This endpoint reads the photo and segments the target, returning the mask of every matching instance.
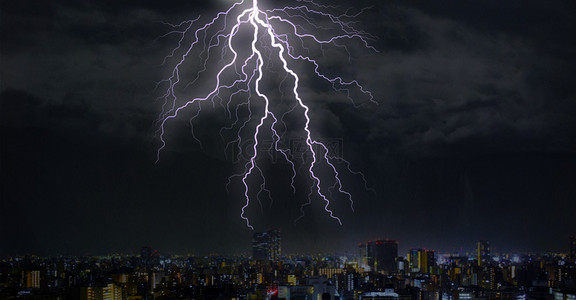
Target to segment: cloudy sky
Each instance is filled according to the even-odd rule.
[[[285,252],[354,252],[356,243],[377,238],[398,239],[401,252],[413,247],[426,247],[443,252],[473,249],[475,240],[488,239],[496,251],[566,251],[569,235],[576,233],[576,89],[574,83],[576,37],[576,5],[570,1],[406,1],[356,0],[350,14],[369,6],[354,25],[376,37],[371,43],[379,52],[363,49],[358,41],[349,41],[350,58],[339,48],[330,48],[319,58],[330,75],[342,74],[358,81],[374,93],[377,106],[359,96],[357,106],[305,72],[311,68],[302,66],[302,95],[309,105],[316,137],[336,141],[353,170],[364,172],[368,189],[360,176],[343,172],[344,187],[355,195],[355,211],[351,212],[345,198],[335,196],[333,208],[343,220],[342,227],[323,212],[321,199],[313,198],[304,218],[294,223],[308,190],[307,176],[299,176],[295,195],[286,185],[286,164],[267,164],[273,200],[264,199],[261,206],[254,202],[249,213],[256,230],[281,227]],[[194,124],[195,135],[203,143],[201,148],[191,134],[187,115],[170,126],[166,147],[156,164],[156,151],[160,145],[156,122],[163,105],[155,83],[169,76],[175,60],[162,61],[178,44],[178,35],[162,36],[172,29],[166,25],[200,17],[197,24],[204,24],[232,1],[85,1],[23,1],[2,1],[0,12],[0,255],[31,253],[45,254],[84,253],[136,252],[143,244],[170,253],[250,253],[252,232],[239,216],[243,203],[241,186],[235,181],[225,189],[228,178],[244,165],[225,156],[218,131],[227,121],[222,109],[207,110]],[[211,82],[207,76],[188,92],[201,94]],[[191,57],[186,74],[194,74],[197,63]],[[344,12],[350,5],[342,4],[336,11]],[[263,0],[262,7],[272,8]]]

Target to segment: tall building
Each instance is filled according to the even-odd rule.
[[[150,267],[151,263],[152,264],[154,250],[149,246],[143,246],[142,248],[141,246],[140,257],[140,261],[142,266],[145,267]]]
[[[434,267],[436,266],[436,262],[435,251],[433,250],[426,250],[427,260],[427,272],[431,271],[430,270],[430,267]]]
[[[574,262],[576,262],[576,236],[570,236],[570,251],[569,255],[571,260]]]
[[[104,286],[98,286],[84,287],[80,289],[80,299],[83,300],[124,300],[128,298],[122,287],[118,286],[113,283],[109,283],[108,285]]]
[[[30,271],[25,273],[26,277],[26,282],[25,287],[28,288],[40,288],[40,271],[36,270],[32,271]]]
[[[419,269],[420,263],[420,251],[423,249],[410,249],[407,255],[407,257],[408,267],[410,272],[417,272],[421,269]]]
[[[374,243],[374,271],[385,271],[391,273],[397,271],[396,259],[398,255],[398,242],[394,240],[385,239],[387,240],[376,240]]]
[[[374,271],[375,263],[374,265],[375,259],[374,242],[372,241],[368,241],[370,242],[366,243],[366,257],[367,265],[372,269],[370,270]]]
[[[490,245],[487,241],[481,240],[477,242],[477,265],[480,266],[485,266],[489,264],[490,262]]]
[[[359,261],[360,267],[364,268],[368,267],[367,254],[367,248],[366,244],[362,243],[361,242],[358,246],[359,256],[360,257]]]
[[[281,239],[280,230],[275,229],[264,232],[254,232],[253,237],[253,260],[268,260],[275,261],[279,259],[281,255]]]
[[[385,271],[390,273],[398,271],[396,260],[398,253],[398,242],[387,239],[383,240],[369,241],[365,244],[359,244],[359,250],[360,258],[363,265],[369,267],[373,271],[379,272],[380,271]]]
[[[433,250],[421,249],[410,249],[407,259],[408,261],[410,272],[415,272],[430,273],[430,267],[436,266],[435,253]]]
[[[366,268],[371,268],[371,270],[374,270],[374,244],[372,241],[368,241],[368,242],[364,244],[364,243],[359,244],[359,251],[360,261],[361,267]]]

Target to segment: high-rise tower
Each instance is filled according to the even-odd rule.
[[[281,239],[280,230],[275,229],[264,232],[254,232],[253,237],[253,260],[266,260],[275,261],[279,259],[281,255]]]
[[[569,257],[571,261],[576,263],[576,236],[570,236],[570,248]]]
[[[409,250],[407,257],[410,272],[430,273],[430,267],[434,267],[436,265],[435,254],[434,250],[431,250],[416,248]]]
[[[398,255],[398,242],[394,240],[385,239],[387,240],[382,240],[370,241],[365,244],[360,244],[359,249],[361,260],[363,264],[370,267],[373,272],[385,271],[391,273],[397,271],[396,259]]]
[[[485,266],[490,263],[490,246],[489,242],[483,240],[479,240],[477,244],[477,262],[478,266]]]
[[[398,242],[394,240],[385,239],[387,240],[376,240],[374,243],[374,257],[375,255],[374,264],[374,271],[386,271],[390,273],[398,271],[397,270],[396,258],[398,257]]]

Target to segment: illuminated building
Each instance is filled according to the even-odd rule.
[[[410,272],[416,272],[420,271],[421,261],[421,255],[422,249],[410,249],[407,258],[408,263]]]
[[[374,270],[374,242],[370,241],[368,241],[368,242],[364,244],[364,243],[359,244],[359,248],[360,264],[362,268]]]
[[[295,286],[297,283],[296,276],[292,274],[291,274],[287,276],[287,283],[292,286]]]
[[[82,300],[123,300],[127,298],[122,288],[110,282],[109,284],[105,286],[89,287],[85,287],[81,289],[80,298]]]
[[[271,230],[264,232],[254,232],[253,237],[253,260],[266,260],[275,261],[279,259],[281,254],[281,238],[279,230]]]
[[[369,267],[368,266],[368,260],[367,262],[368,257],[367,252],[367,244],[361,243],[358,246],[360,261],[360,267],[365,268]]]
[[[399,294],[395,293],[393,289],[388,288],[383,292],[368,292],[363,294],[359,296],[359,299],[364,300],[381,300],[379,299],[385,300],[390,300],[399,299]]]
[[[28,288],[40,288],[40,271],[36,270],[34,271],[32,271],[26,272],[26,283],[25,287]]]
[[[345,270],[346,269],[338,268],[321,268],[317,271],[320,276],[324,276],[328,278],[332,278],[334,275],[343,273]]]
[[[372,241],[368,241],[370,242],[366,243],[366,258],[367,266],[371,268],[372,271],[374,271],[374,255],[375,257],[374,248],[374,244]]]
[[[490,263],[490,245],[487,241],[481,240],[477,242],[477,265],[480,266],[484,266]]]
[[[435,251],[433,250],[426,250],[427,260],[427,266],[430,267],[434,267],[436,266],[436,262]]]
[[[421,249],[410,249],[407,259],[408,261],[410,272],[415,272],[430,273],[430,267],[435,266],[435,253],[433,250]]]

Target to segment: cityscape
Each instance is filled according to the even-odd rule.
[[[0,300],[274,300],[489,300],[576,300],[576,41],[576,1],[556,0],[456,0],[434,1],[378,0],[272,0],[76,1],[0,0]]]
[[[71,299],[94,300],[229,299],[256,300],[260,299],[343,300],[409,299],[422,300],[495,299],[543,299],[566,300],[576,299],[576,237],[572,236],[566,240],[566,253],[493,253],[489,241],[479,240],[469,251],[456,253],[437,253],[431,249],[413,248],[406,253],[398,253],[398,240],[380,239],[358,244],[356,255],[321,254],[315,255],[287,255],[282,253],[282,235],[279,229],[264,232],[253,232],[252,255],[227,257],[214,254],[203,256],[162,254],[148,246],[141,247],[139,255],[113,254],[102,256],[67,256],[41,257],[33,255],[5,257],[0,260],[0,299]]]

